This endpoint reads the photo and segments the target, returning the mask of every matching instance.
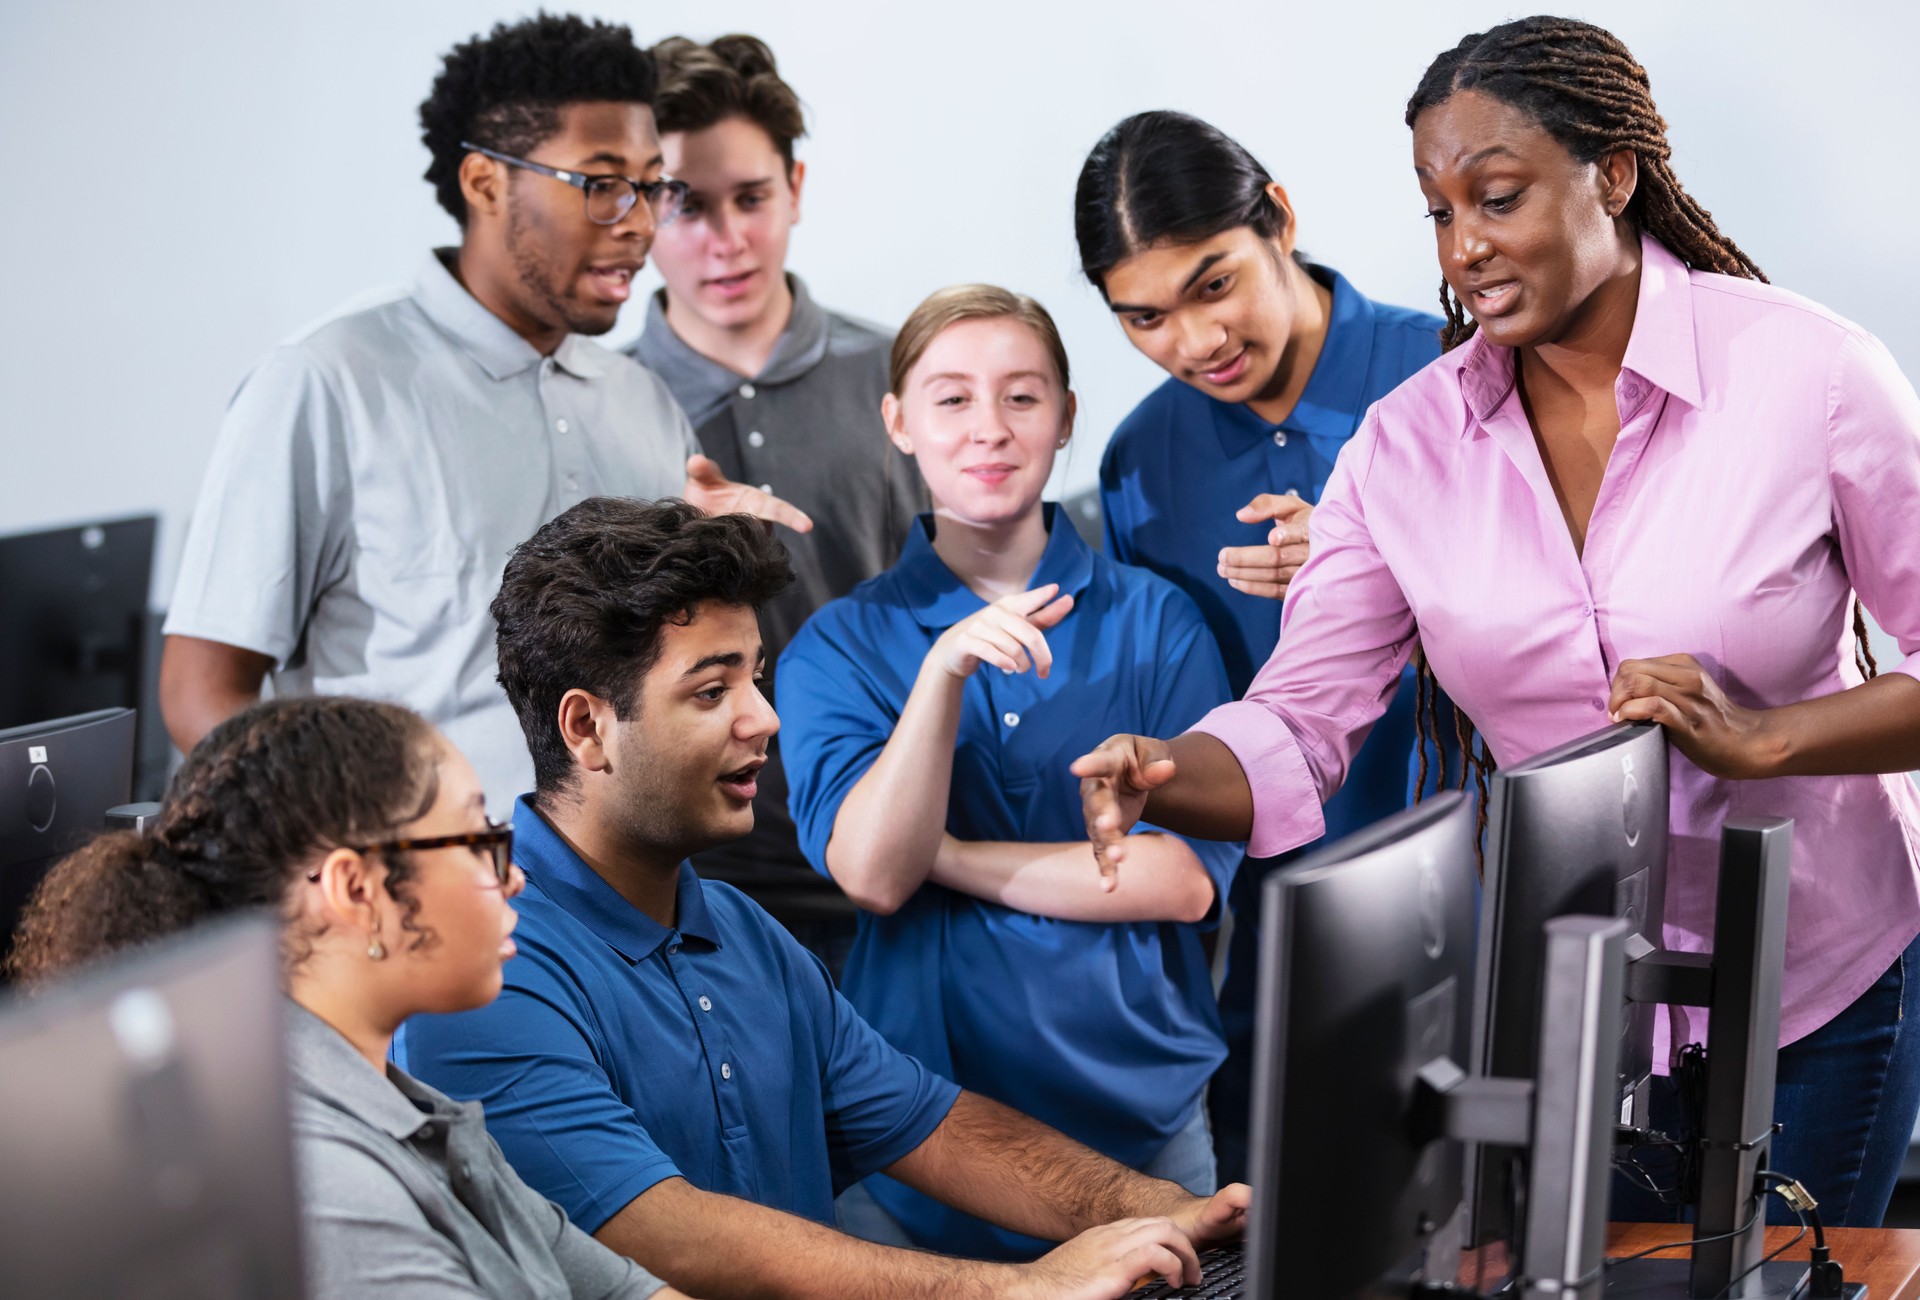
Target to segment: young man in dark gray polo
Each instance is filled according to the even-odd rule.
[[[495,677],[491,602],[509,550],[546,520],[592,495],[683,496],[706,511],[744,511],[804,528],[805,517],[757,488],[725,481],[659,379],[588,339],[610,330],[657,233],[677,216],[685,190],[665,179],[653,111],[656,65],[625,27],[541,14],[452,49],[420,114],[436,197],[460,226],[460,245],[423,254],[411,286],[341,313],[271,351],[243,382],[228,411],[194,514],[165,631],[160,700],[171,735],[183,750],[262,691],[354,694],[396,699],[423,713],[470,757],[501,812],[533,776],[523,737]]]
[[[655,101],[667,171],[690,187],[682,217],[655,242],[654,259],[666,286],[649,304],[645,330],[631,354],[661,377],[690,418],[704,450],[730,478],[776,493],[811,516],[816,529],[806,537],[786,537],[797,581],[761,612],[768,657],[766,690],[775,696],[779,652],[815,609],[893,564],[909,522],[927,506],[919,474],[886,440],[878,409],[886,391],[893,332],[822,308],[785,265],[790,232],[799,218],[805,168],[793,148],[805,129],[799,99],[777,74],[773,53],[754,37],[735,35],[702,44],[676,37],[654,46],[662,81]],[[837,969],[853,931],[852,911],[834,888],[811,871],[799,850],[776,746],[761,779],[753,834],[700,856],[699,870],[747,889]]]

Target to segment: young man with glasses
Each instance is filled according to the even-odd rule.
[[[436,197],[461,226],[460,246],[426,255],[409,290],[344,313],[272,351],[248,377],[229,408],[187,539],[161,666],[161,707],[182,750],[258,696],[269,675],[275,692],[347,693],[399,699],[426,715],[473,761],[489,791],[523,790],[531,774],[522,737],[495,680],[488,606],[510,547],[564,508],[601,492],[649,498],[680,495],[711,511],[745,511],[804,529],[806,517],[764,491],[733,483],[700,450],[687,421],[657,377],[586,339],[612,328],[659,227],[677,215],[685,190],[665,176],[652,113],[656,68],[623,27],[543,14],[455,47],[420,112]]]
[[[394,1045],[400,1067],[455,1096],[484,1102],[490,1132],[521,1176],[601,1240],[687,1293],[707,1297],[1122,1297],[1143,1273],[1186,1275],[1194,1252],[1239,1232],[1249,1192],[1238,1185],[1207,1199],[1133,1172],[1019,1113],[955,1086],[886,1044],[835,990],[822,965],[740,891],[696,875],[685,858],[751,829],[756,781],[779,720],[755,683],[764,660],[757,610],[792,581],[784,549],[763,527],[739,516],[704,516],[683,503],[596,499],[569,509],[513,553],[494,604],[501,681],[525,728],[537,785],[515,808],[515,857],[527,880],[502,997],[478,1011],[410,1019]],[[852,1239],[831,1228],[835,1192],[879,1170],[972,1214],[1064,1245],[1026,1265],[960,1260]]]
[[[880,417],[893,332],[821,307],[786,266],[790,234],[800,217],[806,165],[795,158],[795,143],[806,131],[800,102],[763,41],[732,34],[704,44],[675,36],[652,47],[662,78],[655,104],[667,170],[690,188],[682,218],[657,238],[653,257],[665,287],[648,302],[645,329],[631,354],[664,380],[690,418],[705,451],[734,479],[764,486],[807,512],[817,527],[808,537],[786,537],[796,581],[761,612],[768,658],[764,690],[776,701],[777,657],[818,607],[891,566],[915,514],[927,508],[920,475],[887,441]],[[837,889],[809,869],[786,806],[787,786],[776,741],[759,781],[753,833],[700,856],[701,873],[738,885],[773,910],[807,945],[835,966],[854,936],[854,911]]]

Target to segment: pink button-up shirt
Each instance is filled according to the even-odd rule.
[[[1516,389],[1514,353],[1477,337],[1429,365],[1376,405],[1341,456],[1310,524],[1312,556],[1291,587],[1278,646],[1242,701],[1219,707],[1196,726],[1233,750],[1255,792],[1251,854],[1272,855],[1322,833],[1321,802],[1336,790],[1418,641],[1446,692],[1475,719],[1497,762],[1508,765],[1604,726],[1611,678],[1622,659],[1692,653],[1738,704],[1765,709],[1833,693],[1862,682],[1852,657],[1851,598],[1855,590],[1906,657],[1890,671],[1920,675],[1920,399],[1876,339],[1816,305],[1765,284],[1689,270],[1659,243],[1645,238],[1636,320],[1615,391],[1621,423],[1581,553],[1576,553]],[[1781,1042],[1818,1029],[1866,990],[1920,930],[1920,796],[1904,774],[1723,781],[1673,752],[1666,943],[1684,951],[1710,948],[1720,829],[1729,816],[1776,815],[1795,819]]]

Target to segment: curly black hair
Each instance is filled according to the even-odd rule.
[[[467,141],[523,157],[559,130],[559,109],[580,102],[653,103],[658,79],[654,57],[634,43],[629,27],[543,12],[514,24],[498,23],[487,36],[472,39],[450,50],[428,98],[420,105],[421,136],[432,157],[424,178],[434,185],[438,201],[464,228],[467,210],[457,177]]]
[[[571,790],[573,761],[558,728],[558,705],[569,689],[580,688],[612,703],[622,721],[636,716],[639,683],[660,657],[663,626],[688,623],[703,602],[758,608],[789,586],[794,576],[785,547],[762,522],[744,514],[708,515],[684,501],[597,497],[584,500],[547,523],[511,554],[491,610],[495,623],[499,679],[520,721],[534,763],[536,792],[543,800]]]

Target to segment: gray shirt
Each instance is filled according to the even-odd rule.
[[[685,484],[685,460],[699,445],[662,381],[627,358],[573,335],[545,358],[462,288],[438,255],[425,257],[413,286],[349,308],[272,351],[247,377],[229,407],[193,516],[165,631],[252,649],[274,659],[273,691],[339,693],[398,699],[431,719],[475,763],[496,816],[533,783],[531,764],[519,724],[495,679],[494,626],[489,611],[509,551],[555,515],[589,496],[677,497]]]
[[[332,1027],[294,1003],[288,1016],[294,1140],[301,1182],[311,1300],[496,1298],[500,1300],[641,1300],[665,1284],[570,1223],[562,1210],[521,1182],[485,1129],[479,1103],[455,1101],[388,1064],[384,1078]]]
[[[761,372],[749,378],[705,357],[679,339],[666,320],[664,292],[652,297],[644,331],[630,354],[663,380],[691,419],[704,450],[733,480],[761,486],[805,511],[815,523],[811,534],[781,533],[797,575],[794,585],[760,612],[768,659],[765,688],[777,706],[777,655],[817,608],[892,565],[910,523],[929,505],[918,470],[888,442],[879,408],[889,387],[888,364],[893,332],[819,307],[798,276],[787,276],[794,300],[789,323]],[[786,785],[775,741],[770,764],[761,774],[754,832],[747,839],[700,856],[701,871],[744,883],[762,880],[766,868],[787,868],[794,888],[812,889],[816,880],[801,853],[785,806]]]

